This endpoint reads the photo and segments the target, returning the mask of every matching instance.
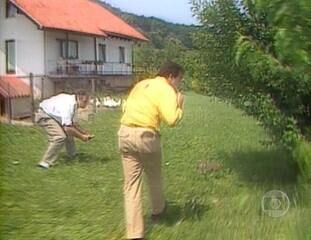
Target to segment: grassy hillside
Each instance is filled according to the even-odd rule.
[[[151,226],[149,219],[148,196],[146,188],[144,192],[146,227],[147,239],[158,240],[228,239],[239,240],[295,240],[310,239],[310,211],[302,202],[297,193],[295,168],[286,154],[274,146],[266,147],[263,143],[269,138],[255,120],[242,114],[242,112],[216,99],[190,93],[186,96],[185,115],[181,123],[176,129],[162,128],[162,139],[164,156],[163,165],[166,197],[169,203],[167,216],[157,225]],[[0,125],[1,146],[0,163],[1,178],[0,213],[0,238],[13,240],[24,239],[68,240],[77,239],[100,240],[121,240],[124,235],[122,186],[122,171],[120,157],[117,148],[117,131],[121,113],[117,110],[97,114],[94,121],[82,123],[96,134],[96,138],[88,144],[78,143],[80,155],[71,162],[62,153],[57,166],[47,171],[35,167],[46,147],[45,134],[37,127],[21,127]],[[291,202],[290,208],[285,216],[278,218],[267,217],[261,210],[261,201],[264,194],[274,188],[287,193]],[[220,171],[212,173],[203,173],[199,170],[201,161],[206,162],[212,161],[220,163],[222,167]]]

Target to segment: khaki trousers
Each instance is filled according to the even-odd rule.
[[[122,125],[121,126],[118,133],[119,141],[119,150],[121,151],[124,176],[124,195],[125,213],[127,238],[142,238],[144,234],[143,210],[142,205],[142,173],[145,172],[147,179],[152,206],[152,214],[158,214],[162,212],[165,206],[165,201],[162,188],[161,161],[161,148],[160,137],[158,133],[150,129],[137,127],[130,127]]]
[[[48,140],[49,144],[48,148],[45,153],[41,161],[42,162],[48,163],[49,165],[53,165],[57,159],[58,155],[58,154],[64,145],[65,145],[67,152],[69,156],[74,156],[76,153],[76,149],[74,139],[72,136],[67,136],[64,131],[63,129],[57,121],[45,113],[43,110],[39,109],[36,115],[36,122],[39,126],[43,127],[46,132],[48,136]]]

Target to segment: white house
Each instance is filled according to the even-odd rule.
[[[24,98],[30,95],[29,87],[33,82],[33,91],[36,98],[44,98],[63,90],[77,88],[90,88],[90,79],[95,79],[98,86],[125,87],[131,85],[132,65],[132,46],[137,41],[148,41],[143,35],[120,18],[93,0],[0,0],[0,88],[1,114],[5,113],[9,109],[13,117],[21,114],[14,110],[14,101],[9,104],[5,99],[11,100],[20,97]],[[30,82],[30,74],[34,76]],[[10,92],[14,92],[13,96]]]

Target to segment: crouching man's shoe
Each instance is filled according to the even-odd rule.
[[[39,167],[46,169],[49,169],[50,167],[51,166],[47,163],[45,162],[41,162],[38,164],[38,168]]]

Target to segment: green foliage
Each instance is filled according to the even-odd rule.
[[[304,180],[309,182],[310,184],[311,180],[311,146],[310,142],[304,141],[300,141],[296,148],[294,149],[293,154],[295,159],[297,159],[299,166],[300,169]]]
[[[311,124],[311,67],[311,42],[311,20],[310,16],[311,6],[310,1],[306,0],[293,1],[263,0],[252,1],[248,0],[236,2],[235,0],[217,0],[209,2],[200,0],[192,0],[194,13],[202,23],[201,29],[196,34],[194,45],[200,49],[202,61],[207,64],[199,80],[208,86],[209,91],[220,97],[229,99],[247,112],[255,116],[270,133],[274,141],[279,143],[291,151],[297,148],[301,138],[305,135]]]
[[[177,39],[187,48],[192,48],[193,46],[191,37],[191,33],[197,28],[195,26],[180,24],[176,24],[172,23],[153,17],[138,16],[133,14],[127,13],[122,13],[121,15],[125,20],[139,29],[149,38],[151,42],[150,42],[152,46],[158,49],[161,49],[165,48],[166,42],[169,39]]]
[[[194,11],[200,11],[195,13],[203,25],[194,35],[194,43],[200,54],[200,60],[205,66],[201,64],[196,66],[196,72],[201,73],[198,79],[207,85],[212,94],[219,96],[228,96],[229,94],[234,88],[235,83],[242,81],[241,77],[238,73],[234,60],[235,51],[234,50],[234,46],[236,39],[236,32],[240,27],[234,23],[238,22],[241,17],[235,6],[234,1],[227,0],[223,1],[217,1],[218,4],[208,3],[202,6],[202,1],[192,1],[194,6]]]
[[[297,127],[297,123],[295,119],[286,116],[280,109],[276,107],[273,100],[270,95],[265,95],[258,93],[253,92],[247,94],[241,95],[239,99],[234,101],[244,110],[248,113],[257,117],[260,122],[267,130],[270,134],[274,142],[281,143],[286,149],[291,150],[296,146],[300,138],[300,133]]]

